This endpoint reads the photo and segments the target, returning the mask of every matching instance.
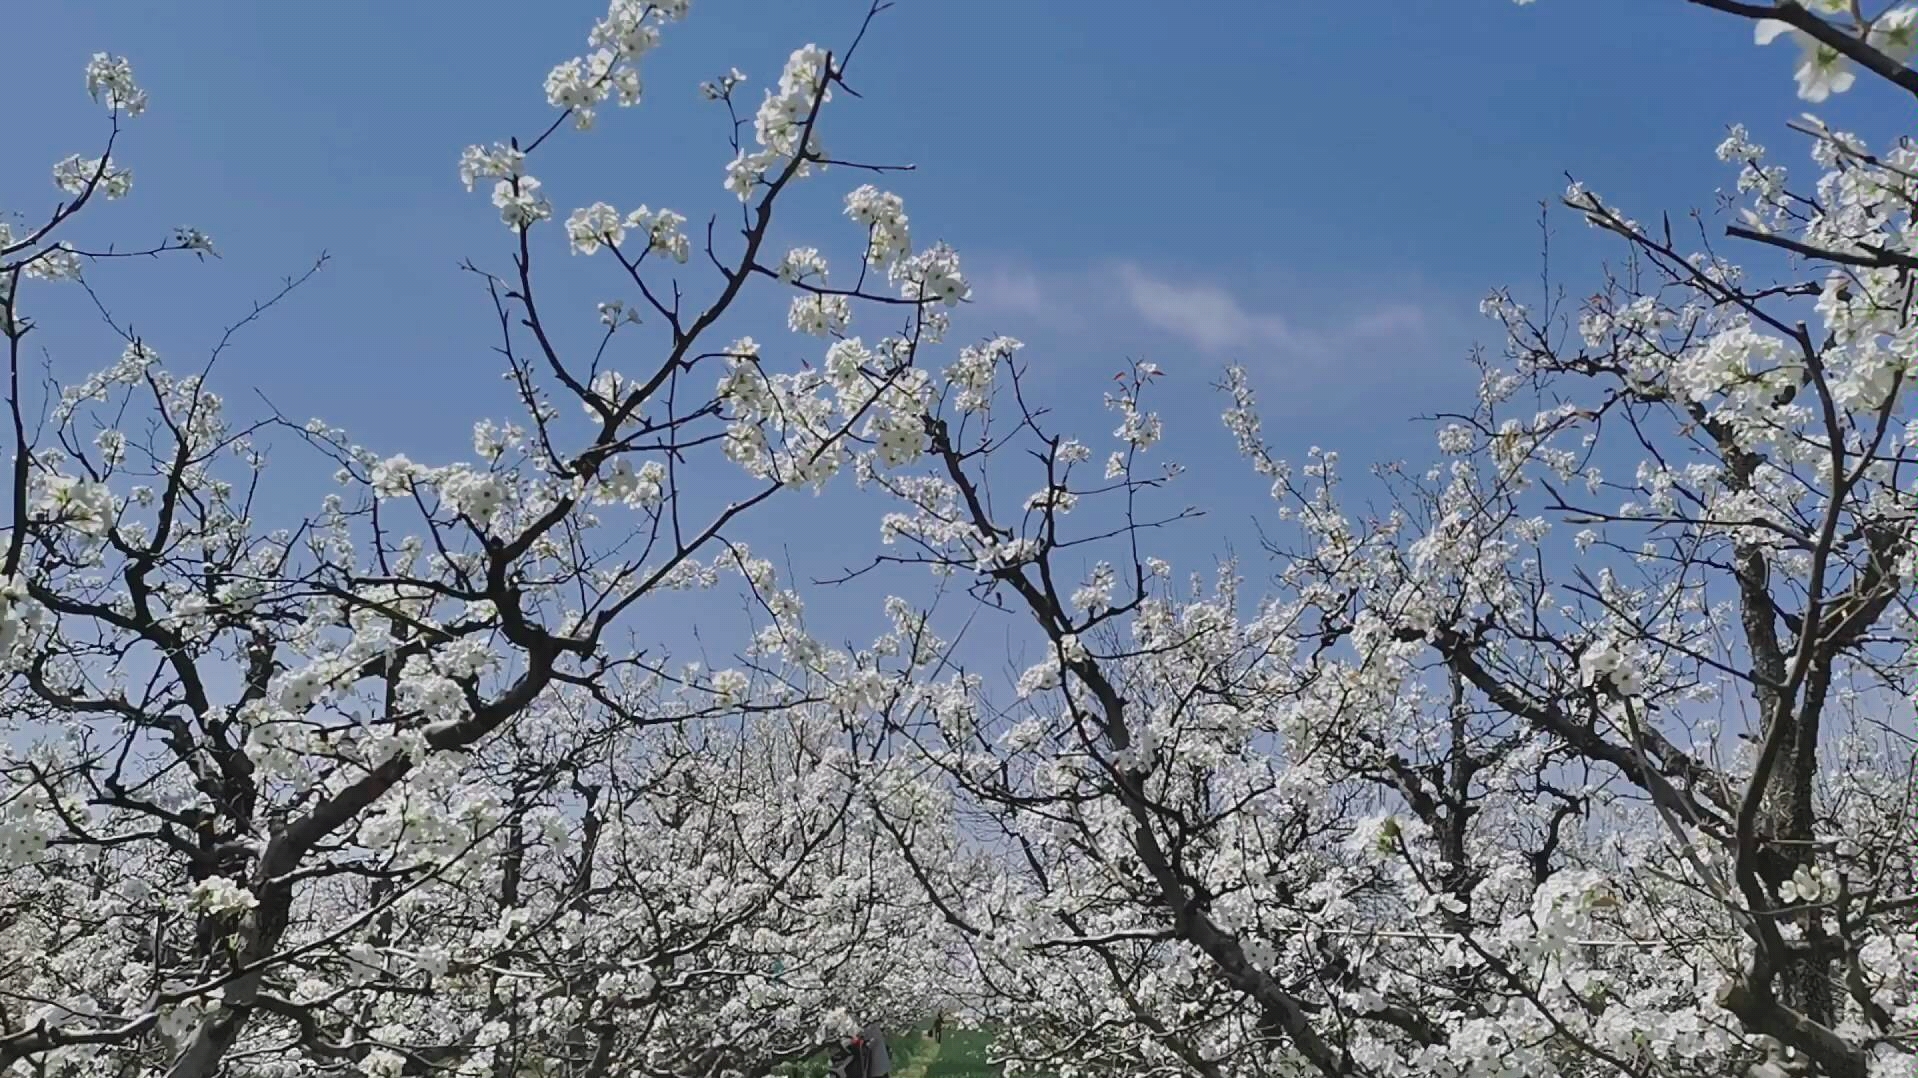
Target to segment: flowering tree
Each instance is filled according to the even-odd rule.
[[[512,241],[502,269],[475,266],[523,416],[474,426],[474,462],[430,466],[364,449],[329,424],[231,420],[210,378],[226,343],[185,375],[161,366],[155,344],[119,326],[85,269],[134,251],[74,238],[100,203],[129,193],[120,129],[148,106],[126,60],[96,56],[86,86],[110,117],[106,152],[54,168],[67,199],[33,228],[0,228],[0,334],[8,343],[13,464],[0,596],[0,1072],[20,1073],[286,1074],[315,1067],[383,1074],[758,1074],[836,1037],[850,1007],[905,1018],[932,960],[898,939],[930,938],[872,819],[935,836],[944,817],[922,782],[890,773],[862,722],[888,703],[892,656],[917,654],[909,622],[864,652],[831,650],[806,634],[801,601],[732,535],[737,521],[782,492],[906,455],[924,377],[913,362],[967,288],[949,249],[915,250],[899,198],[862,185],[845,202],[866,253],[852,279],[833,284],[815,248],[773,254],[775,209],[796,185],[837,162],[823,148],[819,120],[856,50],[799,49],[751,117],[739,118],[737,70],[702,88],[733,119],[724,186],[740,208],[736,233],[716,213],[698,242],[672,210],[587,205],[563,223],[572,251],[599,257],[626,298],[601,305],[597,345],[573,355],[535,272],[555,212],[528,166],[546,143],[642,96],[637,64],[687,12],[685,0],[614,0],[582,57],[554,68],[545,90],[558,115],[534,137],[468,150],[458,165],[468,189],[484,181]],[[754,600],[757,624],[734,670],[674,665],[622,629],[661,592],[712,588],[732,576]],[[41,287],[87,288],[126,345],[117,364],[61,392],[36,424],[25,358]],[[726,333],[749,286],[787,289],[800,335],[838,333],[858,309],[896,318],[907,330],[868,349],[847,341],[786,370],[753,340]],[[304,520],[275,520],[259,505],[268,437],[297,440],[336,462],[341,487]],[[138,254],[212,253],[205,234],[184,230]],[[679,275],[698,247],[715,275],[706,288]],[[299,277],[228,331],[229,339],[299,288]],[[882,937],[893,957],[861,952]]]
[[[1918,1052],[1918,800],[1911,731],[1890,717],[1912,684],[1912,292],[1918,159],[1806,121],[1821,179],[1800,189],[1739,129],[1723,145],[1745,202],[1733,231],[1766,261],[1750,270],[1575,186],[1565,201],[1631,256],[1578,311],[1489,300],[1507,345],[1471,408],[1441,420],[1436,467],[1380,469],[1390,509],[1358,514],[1333,452],[1292,468],[1265,445],[1249,376],[1228,373],[1226,424],[1278,503],[1269,585],[1230,562],[1183,583],[1152,544],[1192,511],[1169,505],[1150,363],[1113,380],[1110,445],[1062,436],[1027,390],[1017,340],[975,341],[935,372],[919,362],[969,289],[951,249],[918,246],[898,196],[864,183],[845,196],[859,265],[835,278],[819,247],[775,245],[775,207],[827,170],[885,172],[828,153],[819,122],[857,49],[800,48],[748,118],[735,70],[701,88],[730,121],[736,228],[597,201],[565,215],[565,243],[618,282],[580,354],[534,270],[563,226],[531,166],[543,145],[643,96],[637,64],[687,12],[685,2],[614,0],[583,55],[548,76],[549,126],[461,157],[465,186],[487,186],[511,243],[498,268],[472,263],[522,415],[475,424],[472,463],[429,465],[363,448],[330,424],[232,420],[210,385],[225,343],[296,294],[304,276],[258,304],[191,373],[170,372],[85,274],[101,258],[212,254],[198,230],[134,248],[73,238],[99,204],[130,193],[119,129],[148,105],[124,60],[96,57],[86,87],[109,111],[105,151],[54,167],[66,200],[32,227],[0,229],[0,328],[8,342],[13,460],[0,607],[0,1068],[11,1074],[286,1074],[318,1068],[385,1075],[763,1075],[874,1018],[902,1023],[957,995],[1002,1026],[1009,1066],[1065,1075],[1904,1075]],[[884,631],[863,648],[831,648],[807,631],[803,597],[738,539],[743,515],[841,475],[891,500],[875,568],[930,568],[935,587],[886,602]],[[1800,94],[1822,101],[1868,73],[1910,93],[1918,8],[1697,0],[1801,45]],[[23,373],[41,288],[84,288],[125,344],[120,361],[33,410]],[[665,594],[739,582],[754,621],[729,669],[671,663],[634,630]],[[343,489],[300,520],[275,521],[258,496],[274,437],[331,459]],[[736,329],[749,286],[781,290],[794,333],[829,343],[789,365]],[[965,664],[965,625],[1010,613],[1032,647],[1003,691]]]
[[[1755,244],[1772,280],[1728,262],[1712,236],[1641,225],[1580,186],[1568,206],[1627,245],[1629,259],[1585,304],[1567,343],[1557,295],[1538,313],[1499,293],[1486,306],[1509,342],[1471,410],[1442,420],[1438,466],[1382,470],[1393,509],[1353,514],[1334,453],[1294,469],[1265,447],[1248,376],[1232,372],[1226,422],[1280,504],[1274,586],[1256,599],[1230,564],[1212,585],[1175,586],[1170,564],[1147,553],[1154,533],[1184,512],[1151,509],[1177,469],[1146,467],[1161,427],[1143,402],[1157,369],[1135,365],[1108,399],[1121,421],[1102,477],[1086,444],[1051,433],[1022,390],[1012,341],[973,350],[925,417],[934,461],[929,475],[883,480],[906,505],[884,532],[903,552],[881,558],[969,577],[989,606],[1028,617],[1037,656],[1008,699],[971,674],[926,687],[910,736],[990,818],[1008,872],[983,884],[950,866],[913,861],[1002,1010],[1010,1062],[1065,1073],[1300,1074],[1904,1075],[1918,1054],[1918,783],[1910,724],[1897,718],[1912,687],[1913,416],[1901,393],[1914,371],[1911,148],[1875,154],[1855,138],[1807,120],[1821,179],[1799,191],[1740,129],[1721,147],[1748,202],[1730,233]],[[1814,101],[1849,88],[1856,68],[1911,90],[1911,8],[1866,15],[1855,5],[1705,3],[1761,21],[1757,40],[1800,36],[1800,92]]]

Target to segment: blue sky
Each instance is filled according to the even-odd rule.
[[[1005,332],[1025,339],[1035,376],[1074,432],[1102,437],[1110,427],[1089,390],[1134,357],[1162,364],[1172,455],[1194,465],[1229,452],[1209,387],[1226,361],[1246,362],[1271,406],[1270,437],[1289,456],[1323,443],[1358,461],[1423,454],[1430,434],[1409,417],[1466,402],[1470,345],[1493,342],[1476,304],[1490,287],[1538,280],[1538,200],[1556,198],[1569,171],[1637,214],[1705,208],[1732,176],[1711,154],[1727,123],[1746,121],[1791,164],[1804,158],[1778,125],[1796,112],[1787,48],[1755,49],[1748,25],[1671,0],[1399,0],[1366,4],[1220,0],[1181,13],[1161,0],[902,0],[878,22],[851,76],[864,100],[841,102],[825,133],[833,150],[918,166],[899,181],[920,240],[948,239],[966,256],[977,302],[956,319],[956,341]],[[0,81],[10,105],[0,208],[38,214],[54,202],[46,168],[65,154],[95,152],[103,124],[81,90],[80,67],[94,50],[127,54],[154,104],[129,130],[117,157],[136,171],[134,197],[99,216],[122,239],[189,222],[210,232],[226,257],[216,263],[111,268],[99,278],[118,309],[169,355],[195,355],[282,276],[330,251],[331,267],[233,351],[219,382],[239,407],[255,387],[293,415],[321,414],[375,447],[432,462],[466,457],[472,420],[509,414],[483,296],[459,261],[505,266],[507,238],[485,196],[461,191],[454,166],[463,145],[536,131],[550,116],[539,87],[551,64],[578,53],[602,6],[586,0],[270,4],[241,0],[164,4],[43,0],[10,13],[8,57]],[[844,43],[864,10],[859,0],[702,0],[646,65],[648,103],[563,140],[536,168],[561,211],[593,201],[673,206],[697,220],[734,206],[722,190],[723,116],[697,99],[695,84],[735,64],[749,74],[751,102],[795,45]],[[568,257],[549,227],[546,293],[589,333],[594,302],[618,294],[606,265]],[[1243,538],[1262,488],[1231,465],[1200,470],[1185,497],[1214,506],[1211,528]],[[828,175],[797,210],[789,242],[844,241],[836,199],[856,178]],[[46,333],[56,371],[69,375],[105,364],[118,348],[82,321]],[[1580,224],[1560,217],[1554,262],[1576,296],[1596,279],[1596,255]],[[1883,123],[1863,96],[1826,107],[1839,124]],[[795,506],[829,540],[844,524]]]

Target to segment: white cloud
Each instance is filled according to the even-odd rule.
[[[1248,312],[1237,299],[1218,286],[1200,283],[1185,284],[1156,277],[1131,263],[1118,266],[1118,277],[1128,307],[1148,325],[1184,339],[1206,351],[1215,352],[1254,346],[1285,347],[1295,344],[1297,336],[1283,315]]]
[[[1352,320],[1345,328],[1354,339],[1372,340],[1400,335],[1415,335],[1424,333],[1429,327],[1429,320],[1424,309],[1413,304],[1393,304],[1371,310]]]
[[[972,274],[974,311],[988,321],[1003,319],[1008,331],[1043,326],[1054,330],[1135,336],[1141,326],[1206,356],[1251,362],[1266,358],[1318,365],[1335,362],[1376,361],[1403,348],[1424,348],[1439,326],[1424,304],[1406,299],[1385,299],[1366,305],[1333,304],[1307,299],[1284,311],[1246,300],[1221,283],[1157,272],[1129,260],[1070,271],[1042,271],[1018,260],[986,263]]]
[[[1223,287],[1199,281],[1177,281],[1153,274],[1132,263],[1121,263],[1116,270],[1125,304],[1145,324],[1211,353],[1258,349],[1296,357],[1325,358],[1354,343],[1423,333],[1428,321],[1422,308],[1408,303],[1391,303],[1354,312],[1322,325],[1301,326],[1282,312],[1251,309]]]
[[[1048,307],[1048,291],[1036,273],[1026,268],[1014,266],[994,266],[973,276],[972,287],[973,301],[989,309],[1028,314],[1044,314]]]

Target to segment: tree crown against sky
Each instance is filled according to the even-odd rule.
[[[654,52],[696,32],[687,4],[616,1],[543,86],[552,114],[517,137],[473,144],[445,167],[505,229],[452,273],[470,288],[512,411],[477,420],[459,456],[366,447],[344,428],[220,393],[236,358],[334,271],[323,256],[222,323],[207,351],[182,360],[122,312],[132,275],[215,254],[209,233],[181,226],[135,242],[101,210],[135,194],[127,142],[150,113],[129,61],[101,52],[85,65],[104,148],[54,165],[59,206],[0,233],[0,288],[14,444],[0,624],[9,726],[0,758],[0,1063],[33,1073],[764,1074],[879,1021],[913,1023],[956,997],[998,1030],[1009,1068],[1062,1074],[1900,1074],[1911,1065],[1918,1011],[1910,666],[1912,577],[1913,153],[1801,119],[1818,176],[1798,184],[1740,126],[1717,147],[1736,188],[1719,218],[1644,219],[1576,182],[1562,207],[1619,246],[1598,273],[1550,259],[1538,297],[1500,290],[1483,304],[1501,339],[1417,455],[1356,482],[1336,451],[1283,460],[1249,367],[1219,367],[1216,404],[1240,463],[1181,468],[1164,366],[1136,359],[1109,379],[1056,379],[1030,345],[966,328],[974,277],[894,190],[906,165],[836,133],[891,11],[861,7],[833,46],[803,45],[762,86],[717,64],[698,88],[723,150],[699,210],[643,204],[578,153],[656,89]],[[1797,95],[1911,94],[1914,9],[1704,1],[1760,45],[1795,41]],[[1418,321],[1390,311],[1340,335],[1312,332],[1121,265],[1106,280],[1149,323],[1211,345],[1339,353]],[[1260,493],[1259,558],[1225,559],[1194,540],[1188,490],[1210,495],[1229,469]],[[780,543],[821,504],[837,517],[834,575],[794,572]],[[117,341],[118,360],[77,379],[63,374],[74,320]],[[574,170],[618,202],[552,194]]]

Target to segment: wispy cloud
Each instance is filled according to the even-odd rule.
[[[1198,281],[1180,281],[1152,273],[1133,263],[1121,263],[1116,271],[1126,305],[1141,322],[1211,354],[1258,349],[1296,358],[1328,358],[1350,346],[1425,333],[1429,320],[1423,308],[1409,303],[1395,302],[1344,312],[1304,325],[1282,311],[1252,308],[1221,285]]]
[[[1032,315],[1044,315],[1048,308],[1047,289],[1037,274],[1028,268],[1017,266],[992,266],[974,275],[971,283],[973,301],[992,310]]]
[[[1285,289],[1283,306],[1271,301],[1272,292],[1236,291],[1226,283],[1152,269],[1136,261],[1118,261],[1066,271],[1041,270],[1021,261],[1004,260],[976,266],[971,276],[973,308],[999,328],[1016,333],[1020,326],[1072,332],[1085,340],[1134,342],[1142,334],[1160,337],[1198,355],[1253,363],[1270,360],[1321,367],[1334,363],[1372,365],[1431,347],[1436,337],[1450,337],[1451,320],[1428,302],[1415,298],[1412,286],[1363,302],[1340,302],[1302,288]]]
[[[1125,301],[1133,313],[1145,324],[1185,340],[1206,351],[1217,352],[1246,347],[1288,347],[1297,344],[1297,335],[1284,315],[1249,311],[1235,297],[1218,286],[1201,283],[1182,283],[1151,275],[1135,264],[1120,264],[1117,275]]]
[[[1429,330],[1431,320],[1423,307],[1410,304],[1389,304],[1366,312],[1351,321],[1346,327],[1352,337],[1362,340],[1374,340],[1402,335],[1423,334]]]
[[[1033,368],[1067,380],[1085,374],[1083,362],[1108,362],[1114,357],[1149,358],[1176,368],[1205,371],[1233,362],[1287,376],[1290,390],[1267,406],[1274,416],[1365,406],[1381,395],[1408,401],[1440,386],[1451,387],[1468,368],[1445,359],[1462,354],[1476,330],[1467,315],[1470,304],[1411,278],[1383,279],[1376,269],[1340,274],[1288,275],[1282,267],[1228,277],[1225,267],[1212,276],[1184,273],[1140,260],[1113,260],[1055,269],[1003,255],[975,260],[969,268],[973,305],[966,324],[979,332],[1007,333],[1040,346],[1048,361]]]

